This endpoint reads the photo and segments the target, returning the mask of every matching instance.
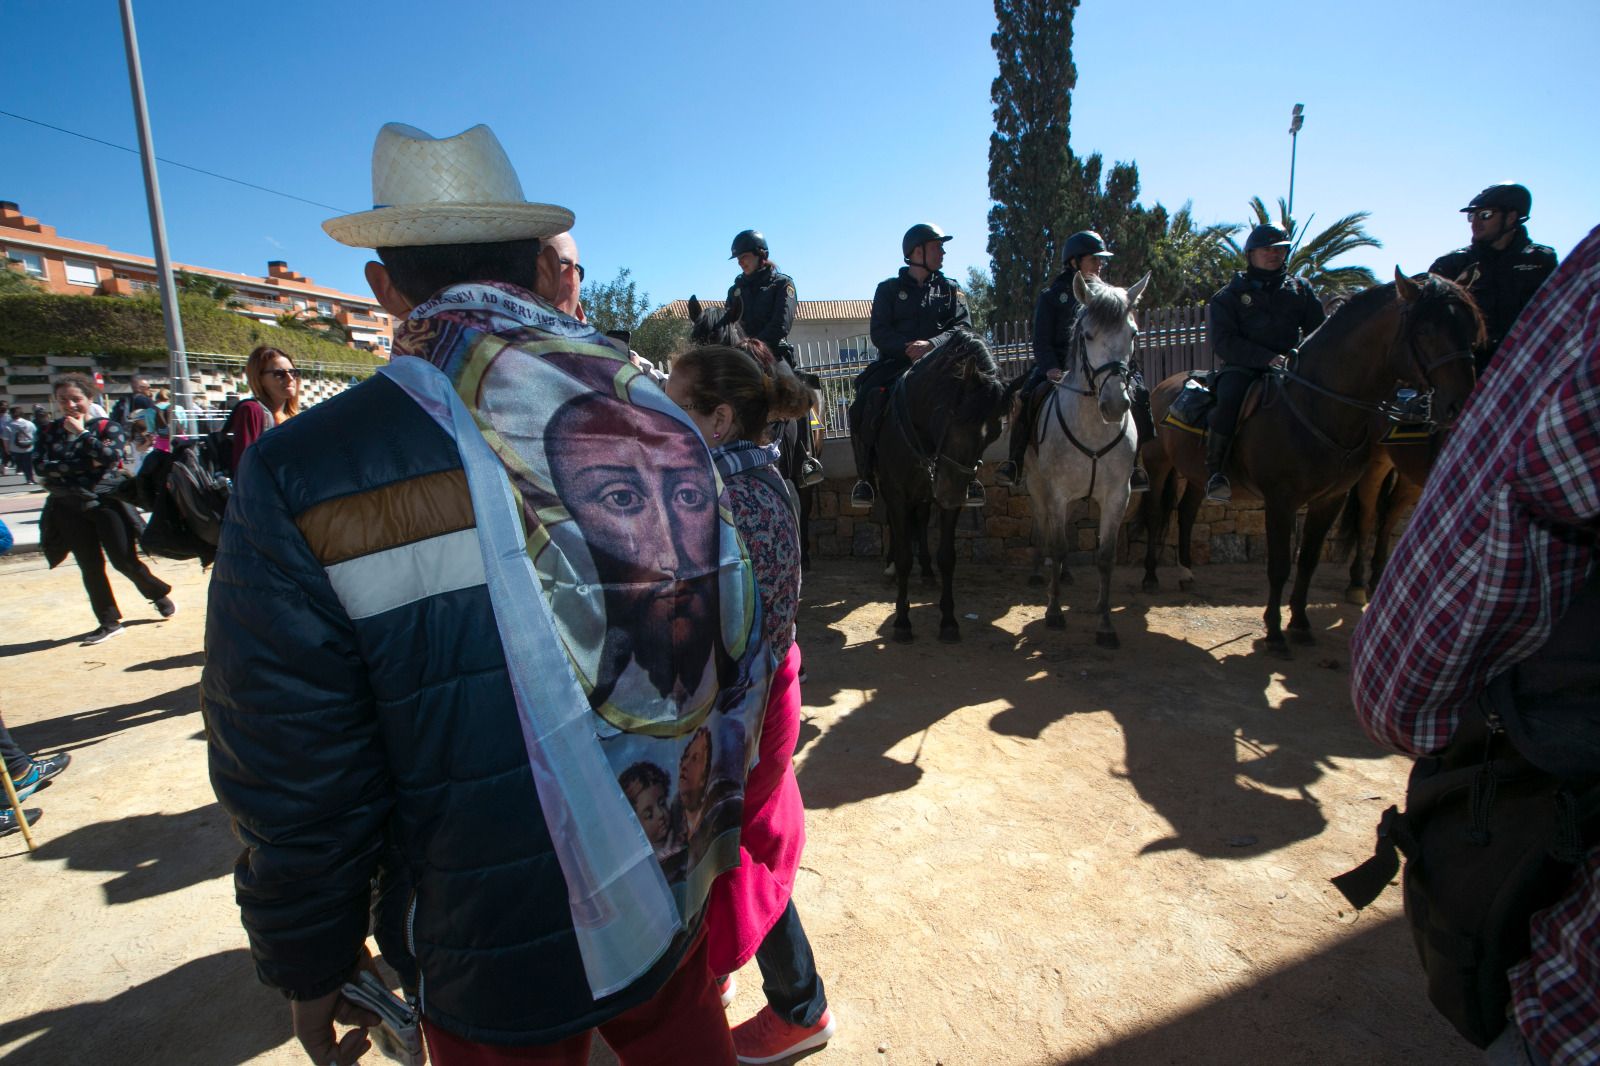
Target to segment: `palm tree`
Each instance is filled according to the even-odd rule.
[[[1361,211],[1344,216],[1322,231],[1308,238],[1289,215],[1285,199],[1278,198],[1278,219],[1272,219],[1261,197],[1253,197],[1249,203],[1256,221],[1251,225],[1272,224],[1284,230],[1294,243],[1287,264],[1289,274],[1305,277],[1324,299],[1353,294],[1378,283],[1375,274],[1369,268],[1353,266],[1331,266],[1334,259],[1360,248],[1382,248],[1381,241],[1365,232],[1364,224],[1371,212]],[[1230,236],[1226,241],[1236,255],[1243,259],[1242,247]]]

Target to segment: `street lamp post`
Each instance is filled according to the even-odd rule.
[[[1294,182],[1298,132],[1302,129],[1304,118],[1304,105],[1297,102],[1294,106],[1292,113],[1291,125],[1289,129],[1292,138],[1291,159],[1291,166],[1287,207],[1287,211],[1290,221],[1293,217]]]
[[[167,249],[165,226],[156,169],[156,159],[147,111],[142,73],[132,11],[131,0],[121,0],[121,11],[128,68],[154,247],[154,252],[169,355],[169,371],[176,403],[187,411],[192,405],[185,346],[173,275]]]

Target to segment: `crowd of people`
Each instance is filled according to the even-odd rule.
[[[443,139],[391,122],[373,147],[374,208],[324,223],[334,240],[375,252],[365,277],[397,325],[392,363],[370,380],[301,415],[298,368],[282,350],[258,347],[246,364],[251,396],[234,406],[225,429],[233,488],[209,592],[202,698],[213,785],[246,848],[235,873],[238,900],[260,977],[289,997],[295,1034],[315,1063],[357,1061],[378,1018],[342,993],[371,960],[368,933],[399,978],[434,1063],[585,1063],[597,1033],[625,1063],[773,1063],[828,1042],[836,1025],[793,892],[806,832],[794,767],[804,662],[795,631],[803,558],[794,485],[779,473],[774,423],[811,416],[816,398],[792,366],[796,289],[754,229],[733,238],[739,272],[728,295],[747,341],[687,348],[662,372],[586,321],[572,212],[526,199],[514,167],[487,126]],[[1352,643],[1356,709],[1379,741],[1423,757],[1447,747],[1490,680],[1536,657],[1591,588],[1600,463],[1595,411],[1600,360],[1600,230],[1555,273],[1555,254],[1527,237],[1528,190],[1497,184],[1467,205],[1474,243],[1435,262],[1434,272],[1471,290],[1489,320],[1481,383]],[[136,551],[141,516],[116,491],[146,452],[171,450],[183,413],[142,377],[109,414],[89,379],[68,374],[55,384],[56,420],[13,409],[0,427],[6,458],[47,490],[41,541],[52,563],[74,556],[98,624],[86,645],[122,631],[104,563],[126,575],[162,618],[177,608]],[[1490,1062],[1566,1063],[1600,1059],[1600,849],[1589,848],[1561,902],[1534,919],[1532,953],[1511,969],[1510,1022],[1494,1029]],[[1220,363],[1207,454],[1210,499],[1229,500],[1228,455],[1242,395],[1324,320],[1315,291],[1286,271],[1289,235],[1264,224],[1245,241],[1246,267],[1211,300],[1211,331]],[[940,271],[949,234],[919,222],[902,239],[903,267],[874,293],[870,335],[879,355],[860,377],[850,419],[856,462],[855,507],[874,503],[874,444],[896,379],[971,319],[964,293]],[[1038,298],[1032,373],[1019,393],[1002,483],[1022,482],[1032,395],[1070,374],[1075,277],[1098,278],[1113,249],[1088,229],[1065,241],[1063,271]],[[61,773],[68,758],[25,755],[0,725],[0,751],[23,799]],[[730,1027],[731,976],[755,959],[767,1005]],[[1590,698],[1600,681],[1575,654],[1539,692]],[[1421,558],[1458,558],[1460,579],[1431,581]],[[801,483],[821,474],[808,454]]]

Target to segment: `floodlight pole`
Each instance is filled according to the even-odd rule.
[[[1292,137],[1291,158],[1291,166],[1287,207],[1288,219],[1293,220],[1293,203],[1295,171],[1298,133],[1303,126],[1304,116],[1304,104],[1297,103],[1293,108],[1290,132]]]
[[[168,254],[163,212],[157,176],[156,159],[148,116],[131,0],[120,0],[120,6],[128,69],[142,164],[169,358],[169,370],[175,402],[187,412],[191,407],[191,392],[185,346],[173,274]]]

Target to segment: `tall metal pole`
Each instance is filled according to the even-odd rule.
[[[176,403],[187,412],[192,406],[186,352],[173,274],[168,254],[165,227],[156,167],[156,159],[148,116],[131,0],[120,0],[121,13],[131,91],[135,113],[157,272],[169,357],[169,370]]]
[[[1298,133],[1303,126],[1304,116],[1304,105],[1297,103],[1293,108],[1291,126],[1289,130],[1292,138],[1291,159],[1291,167],[1287,208],[1289,219],[1293,220],[1293,207],[1294,185]]]

